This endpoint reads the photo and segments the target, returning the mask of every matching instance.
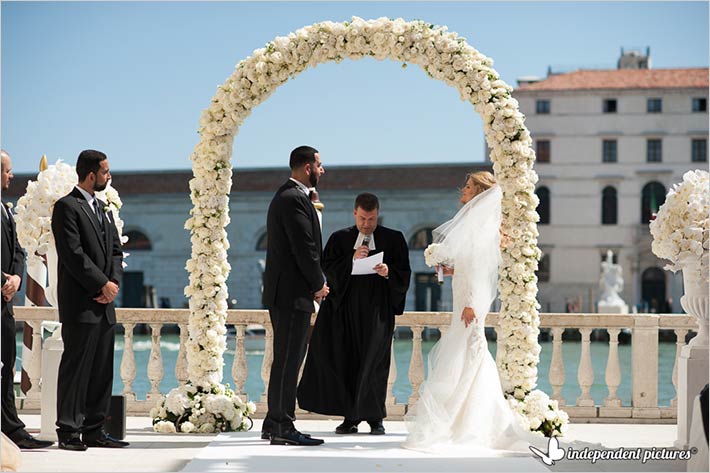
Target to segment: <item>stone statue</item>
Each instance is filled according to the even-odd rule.
[[[610,249],[607,253],[606,260],[601,263],[602,272],[599,283],[601,294],[598,305],[598,312],[603,313],[628,313],[628,306],[619,295],[623,288],[623,279],[621,266],[613,263],[613,253]]]

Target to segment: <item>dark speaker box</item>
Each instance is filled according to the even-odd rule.
[[[126,435],[126,405],[124,395],[112,395],[109,410],[105,423],[105,429],[108,435],[116,439],[123,440]]]

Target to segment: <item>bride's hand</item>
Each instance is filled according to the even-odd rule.
[[[476,316],[474,310],[470,307],[465,307],[463,311],[461,316],[461,320],[464,321],[465,327],[468,327],[472,322],[476,320]]]

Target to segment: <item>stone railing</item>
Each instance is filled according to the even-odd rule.
[[[676,398],[667,406],[658,406],[659,362],[658,330],[664,329],[674,330],[677,337],[675,364],[670,382],[677,388],[677,361],[687,333],[698,328],[693,316],[674,314],[647,314],[629,315],[607,314],[541,314],[541,328],[550,328],[553,338],[552,356],[549,372],[550,396],[558,401],[576,422],[674,422],[677,416]],[[180,345],[174,369],[178,383],[187,382],[187,364],[185,347],[189,314],[188,309],[117,309],[118,323],[124,327],[124,346],[120,369],[128,412],[145,416],[163,394],[159,388],[165,372],[160,345],[162,327],[167,324],[177,324],[180,332]],[[408,377],[413,391],[406,403],[396,403],[393,389],[397,375],[393,349],[387,392],[387,407],[390,419],[400,419],[409,406],[417,400],[419,387],[425,378],[422,346],[422,335],[425,328],[437,328],[443,331],[449,326],[451,312],[407,312],[396,319],[396,327],[409,327],[412,332],[412,346]],[[244,385],[248,375],[244,333],[248,325],[257,324],[265,328],[265,351],[260,372],[264,385],[268,385],[272,353],[273,336],[267,310],[229,310],[227,324],[234,327],[236,335],[235,355],[231,366],[225,367],[236,381],[235,391],[245,395]],[[596,405],[590,394],[595,378],[591,354],[591,334],[593,329],[606,329],[610,337],[604,380],[609,393],[602,405]],[[566,378],[562,334],[566,328],[578,329],[581,334],[581,349],[576,382],[582,394],[574,401],[563,398],[562,388],[571,381]],[[618,347],[619,333],[626,328],[631,331],[632,355],[631,406],[624,406],[616,393],[622,379]],[[27,367],[32,387],[24,399],[17,399],[19,409],[38,411],[41,398],[41,355],[35,350]],[[41,323],[57,319],[54,308],[15,307],[16,320],[28,322],[34,329],[33,347],[41,346]],[[133,347],[133,334],[136,324],[147,324],[151,331],[151,350],[147,366],[137,367]],[[140,368],[152,385],[145,399],[137,399],[133,386]],[[266,391],[256,401],[259,416],[266,412]],[[485,326],[497,329],[498,313],[489,313]],[[298,416],[308,416],[303,411]]]

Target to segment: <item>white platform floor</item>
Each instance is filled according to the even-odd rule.
[[[83,453],[58,450],[56,445],[46,450],[23,451],[20,471],[33,472],[248,472],[359,472],[424,472],[494,471],[498,472],[521,471],[686,471],[686,461],[650,461],[643,465],[640,461],[614,461],[598,462],[561,460],[550,469],[533,455],[492,458],[442,457],[399,448],[405,437],[404,422],[385,422],[387,436],[372,436],[366,433],[349,436],[334,435],[333,431],[339,420],[304,420],[296,422],[299,429],[325,439],[325,445],[313,447],[273,446],[259,438],[261,420],[255,421],[254,430],[245,433],[201,434],[158,434],[152,431],[149,418],[131,416],[128,420],[127,439],[132,444],[126,449],[108,449],[92,448]],[[676,436],[676,425],[608,424],[572,424],[566,439],[601,443],[607,448],[628,447],[671,447]],[[32,434],[38,432],[40,423],[39,415],[23,415]],[[363,423],[365,433],[369,428]]]

